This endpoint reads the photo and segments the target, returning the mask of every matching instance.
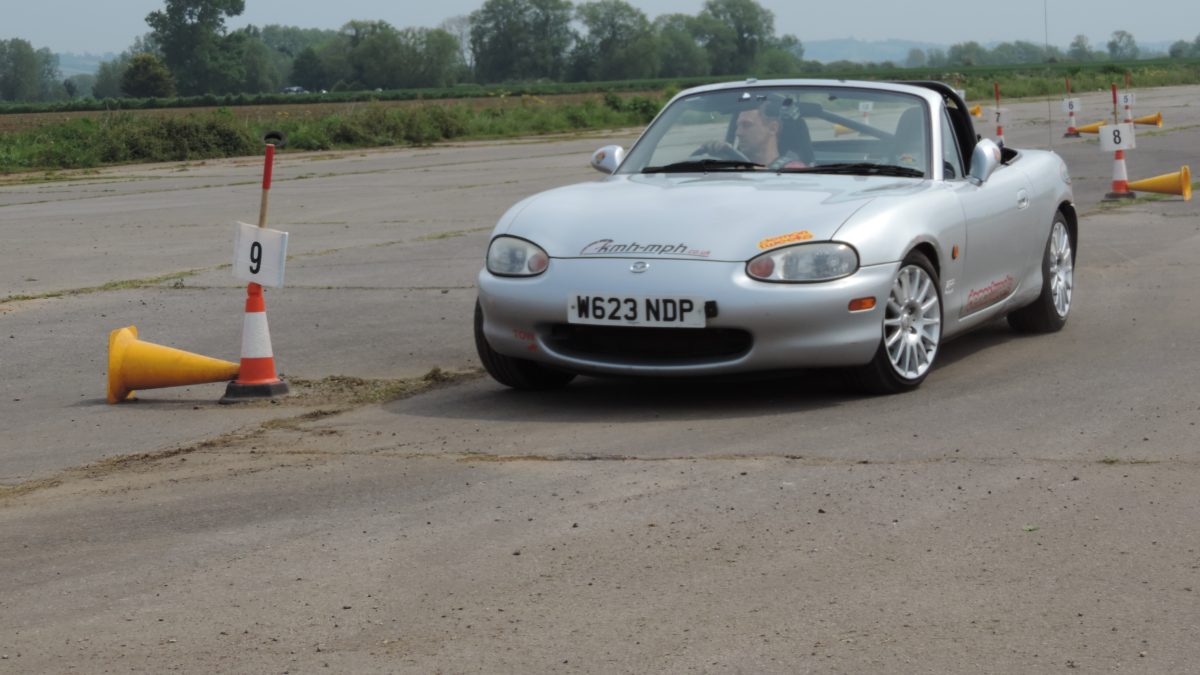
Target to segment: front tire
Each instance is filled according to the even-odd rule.
[[[483,316],[481,307],[477,300],[474,317],[474,335],[477,352],[485,369],[491,377],[501,384],[517,389],[528,390],[543,390],[560,388],[566,385],[575,378],[575,374],[552,369],[532,361],[511,357],[498,353],[489,346],[483,331]]]
[[[1060,331],[1065,325],[1071,308],[1073,293],[1074,248],[1064,215],[1059,211],[1055,216],[1042,260],[1043,284],[1041,293],[1034,302],[1009,314],[1007,318],[1010,325],[1014,330],[1024,333],[1050,333]]]
[[[886,395],[916,390],[931,369],[940,346],[942,318],[942,302],[938,275],[927,257],[918,251],[913,251],[904,259],[894,281],[885,305],[881,340],[872,361],[853,372],[860,388],[868,393]]]

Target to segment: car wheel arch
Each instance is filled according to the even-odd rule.
[[[940,262],[940,257],[936,246],[930,242],[926,241],[921,241],[909,249],[905,256],[914,251],[922,253],[929,261],[940,278],[942,274],[942,268]]]
[[[1067,201],[1063,201],[1059,206],[1057,210],[1062,214],[1065,220],[1072,247],[1072,257],[1076,259],[1078,251],[1078,238],[1079,234],[1078,227],[1078,216],[1073,204]]]

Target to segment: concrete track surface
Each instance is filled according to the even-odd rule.
[[[1005,138],[1015,147],[1055,147],[1072,168],[1082,220],[1074,311],[1066,330],[1050,336],[1018,337],[1001,321],[945,345],[930,379],[916,393],[879,399],[851,394],[826,373],[735,383],[623,382],[584,378],[555,394],[512,392],[481,376],[471,339],[472,288],[490,228],[509,204],[544,188],[598,178],[585,164],[590,151],[612,140],[629,146],[634,132],[385,151],[282,155],[276,165],[269,223],[292,233],[287,287],[266,294],[274,351],[296,394],[276,403],[220,407],[221,384],[146,391],[136,403],[104,404],[107,332],[135,323],[146,340],[221,358],[238,359],[244,289],[229,273],[233,222],[257,218],[261,159],[109,169],[47,181],[0,184],[0,672],[892,673],[1195,672],[1200,645],[1200,387],[1200,222],[1195,203],[1168,196],[1103,208],[1113,164],[1093,140],[1063,140],[1058,102],[1014,102]],[[1127,164],[1133,180],[1196,164],[1200,133],[1197,87],[1139,91],[1137,115],[1163,111],[1166,128],[1141,133]],[[1105,116],[1107,92],[1084,94],[1082,123]]]

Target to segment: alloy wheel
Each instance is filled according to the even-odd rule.
[[[909,265],[902,268],[893,284],[886,307],[883,325],[885,345],[893,369],[900,377],[911,380],[922,377],[931,366],[940,343],[941,311],[940,300],[934,280],[926,270],[916,265]]]

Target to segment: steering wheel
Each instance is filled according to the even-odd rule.
[[[700,146],[697,150],[692,153],[691,158],[700,157],[706,155],[716,159],[750,162],[751,160],[735,147],[725,142],[713,141]]]

